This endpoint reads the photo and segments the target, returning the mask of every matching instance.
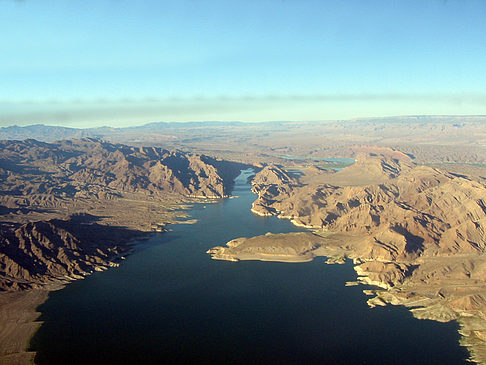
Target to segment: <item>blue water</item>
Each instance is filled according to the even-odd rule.
[[[284,220],[254,216],[249,209],[254,198],[243,174],[238,178],[234,193],[240,198],[222,200],[215,204],[197,205],[189,212],[199,222],[192,225],[181,224],[172,227],[173,231],[155,235],[118,267],[75,282],[60,291],[52,293],[48,301],[40,307],[44,323],[31,342],[32,349],[39,352],[35,361],[41,364],[159,364],[163,363],[178,364],[222,363],[237,364],[463,364],[468,353],[458,345],[458,324],[416,320],[404,307],[369,308],[362,290],[366,287],[345,287],[344,282],[356,279],[351,263],[343,265],[326,265],[322,257],[308,263],[296,264],[246,261],[237,263],[211,260],[205,251],[236,237],[301,230]]]
[[[316,161],[322,161],[346,164],[352,164],[356,161],[355,160],[351,158],[323,158],[305,157],[299,156],[281,155],[280,157],[284,159],[295,160],[303,160],[310,159]]]
[[[351,164],[355,162],[355,160],[351,158],[324,158],[322,159],[315,159],[318,160],[322,160],[327,162],[331,162],[347,164]]]

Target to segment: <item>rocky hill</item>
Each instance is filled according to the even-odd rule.
[[[85,138],[78,140],[71,140],[54,143],[46,143],[33,140],[0,142],[0,174],[2,178],[0,188],[4,194],[30,196],[43,195],[51,195],[53,199],[59,197],[76,197],[85,195],[114,194],[118,192],[135,192],[139,191],[155,194],[166,192],[173,192],[184,195],[193,195],[219,198],[227,195],[231,185],[231,179],[226,179],[228,172],[224,171],[230,164],[205,156],[173,151],[150,147],[134,147],[118,144],[113,144],[96,139]]]
[[[252,208],[255,213],[263,215],[278,215],[292,220],[295,224],[316,229],[323,229],[333,232],[344,232],[354,234],[366,234],[367,242],[361,245],[360,250],[362,258],[390,260],[415,258],[423,254],[432,256],[462,253],[483,253],[486,246],[486,236],[484,232],[486,225],[486,187],[479,182],[456,176],[429,167],[414,165],[411,160],[404,155],[394,156],[386,152],[358,155],[356,164],[336,174],[352,174],[356,176],[356,186],[339,186],[327,184],[311,185],[304,185],[284,179],[275,180],[277,166],[268,166],[255,176],[253,190],[259,195]],[[368,174],[381,175],[383,183],[359,186],[360,175]],[[272,176],[272,184],[260,183],[267,175]]]
[[[27,223],[22,225],[0,225],[0,265],[1,269],[0,280],[0,291],[4,290],[9,291],[44,287],[48,284],[59,285],[84,276],[96,270],[100,271],[112,266],[119,265],[115,262],[129,250],[128,242],[135,237],[139,237],[143,233],[119,227],[111,227],[97,224],[89,220],[74,218],[70,220],[54,220]]]
[[[373,296],[368,302],[371,306],[390,304],[400,304],[410,307],[415,317],[443,321],[458,320],[461,327],[462,343],[470,349],[472,360],[482,363],[486,363],[486,186],[477,180],[444,172],[434,168],[417,165],[405,154],[387,148],[362,148],[357,152],[355,165],[334,173],[322,172],[320,176],[309,178],[304,174],[299,178],[289,178],[284,168],[274,165],[265,166],[253,179],[253,190],[258,196],[251,210],[259,215],[276,215],[313,230],[313,232],[277,236],[273,235],[236,239],[228,243],[226,247],[216,247],[208,251],[213,258],[234,261],[249,259],[284,261],[306,261],[318,256],[327,256],[330,262],[341,262],[346,258],[353,259],[359,282],[384,288],[365,292]]]
[[[72,279],[111,264],[111,260],[126,249],[125,244],[131,238],[151,230],[162,231],[165,225],[184,213],[174,213],[179,203],[195,198],[222,198],[229,194],[234,178],[239,172],[241,165],[204,156],[150,147],[133,147],[90,138],[49,143],[33,140],[0,142],[0,217],[3,222],[0,226],[0,290],[15,290],[42,286],[47,283]],[[79,217],[91,217],[89,222]]]

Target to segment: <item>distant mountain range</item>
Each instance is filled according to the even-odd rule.
[[[291,129],[297,126],[315,126],[320,125],[330,128],[334,126],[352,125],[354,127],[364,126],[372,123],[381,125],[402,123],[419,125],[428,124],[444,124],[462,127],[468,124],[486,123],[486,116],[407,116],[376,118],[364,118],[341,121],[299,122],[293,121],[249,122],[233,121],[229,122],[213,121],[189,122],[154,122],[139,126],[133,126],[118,128],[106,126],[91,128],[76,128],[38,124],[26,126],[10,126],[0,128],[0,140],[14,140],[35,139],[46,142],[50,142],[72,138],[95,137],[108,139],[114,141],[129,141],[135,132],[139,137],[152,132],[168,132],[177,135],[189,129],[220,129],[253,127],[257,126],[263,130],[274,129]]]
[[[26,126],[17,126],[17,125],[0,128],[0,140],[15,140],[34,139],[46,142],[51,142],[59,140],[75,138],[92,137],[104,138],[125,133],[140,132],[161,131],[171,129],[183,129],[192,128],[241,126],[247,124],[253,124],[255,123],[233,122],[156,122],[138,126],[134,126],[119,128],[110,127],[106,126],[93,128],[76,128],[38,124]],[[270,122],[274,124],[277,122]]]

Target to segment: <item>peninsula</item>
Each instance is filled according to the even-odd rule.
[[[275,215],[283,219],[290,219],[294,224],[308,228],[312,232],[274,235],[233,239],[224,247],[218,246],[208,251],[212,258],[233,261],[243,260],[284,261],[299,262],[311,260],[317,256],[327,256],[329,263],[340,262],[348,258],[353,260],[359,283],[374,285],[377,289],[366,291],[372,297],[368,302],[370,306],[390,304],[410,307],[415,317],[440,321],[457,320],[461,325],[462,344],[469,348],[472,360],[483,363],[486,359],[486,290],[484,283],[486,265],[486,186],[477,180],[414,163],[410,157],[398,151],[380,147],[356,147],[356,161],[353,165],[336,172],[311,167],[302,169],[300,174],[294,174],[277,165],[268,165],[254,176],[252,190],[257,196],[252,208],[253,213],[265,216]]]

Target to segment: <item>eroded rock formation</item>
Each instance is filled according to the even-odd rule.
[[[273,215],[290,219],[297,225],[311,228],[315,233],[307,233],[306,239],[282,235],[278,240],[265,236],[233,241],[226,247],[218,247],[207,252],[220,259],[262,259],[262,254],[271,252],[274,260],[278,260],[290,250],[302,261],[317,256],[329,256],[334,263],[344,256],[354,260],[359,282],[375,285],[384,289],[366,291],[374,297],[367,302],[372,306],[390,303],[411,307],[415,317],[441,321],[458,320],[462,327],[463,344],[469,347],[472,359],[478,362],[486,362],[486,255],[486,187],[476,180],[443,172],[430,167],[417,165],[405,154],[385,148],[359,148],[354,165],[336,173],[315,177],[314,170],[312,180],[290,178],[283,167],[269,165],[262,169],[253,179],[253,190],[258,196],[251,210],[259,215]],[[298,242],[306,242],[312,234],[312,247],[304,244],[300,247]]]
[[[132,147],[91,138],[46,143],[33,140],[0,142],[0,215],[4,223],[0,225],[0,290],[13,290],[39,287],[47,283],[70,280],[81,277],[94,270],[100,270],[113,264],[111,260],[127,250],[126,243],[132,238],[151,230],[162,231],[166,221],[159,219],[168,215],[167,207],[174,208],[181,197],[220,198],[228,195],[235,177],[239,172],[241,165],[216,159],[206,156],[166,150],[152,147]],[[38,216],[50,218],[37,220],[32,218]]]
[[[0,289],[9,291],[44,287],[48,284],[58,285],[80,278],[94,271],[100,271],[112,266],[118,266],[117,259],[128,253],[130,246],[126,244],[133,238],[142,236],[142,232],[134,231],[119,227],[109,227],[87,221],[81,222],[77,218],[70,220],[54,220],[28,223],[21,225],[0,225],[0,265],[1,269],[0,282]]]
[[[97,198],[116,194],[120,192],[144,192],[154,194],[174,192],[179,194],[219,198],[227,195],[231,187],[231,179],[225,179],[223,169],[229,164],[203,155],[188,154],[178,151],[172,151],[151,147],[134,147],[118,144],[114,144],[91,138],[86,138],[79,140],[62,141],[50,144],[33,140],[0,142],[0,170],[2,195],[21,195],[30,200],[55,199],[66,197],[71,198],[90,196]]]

